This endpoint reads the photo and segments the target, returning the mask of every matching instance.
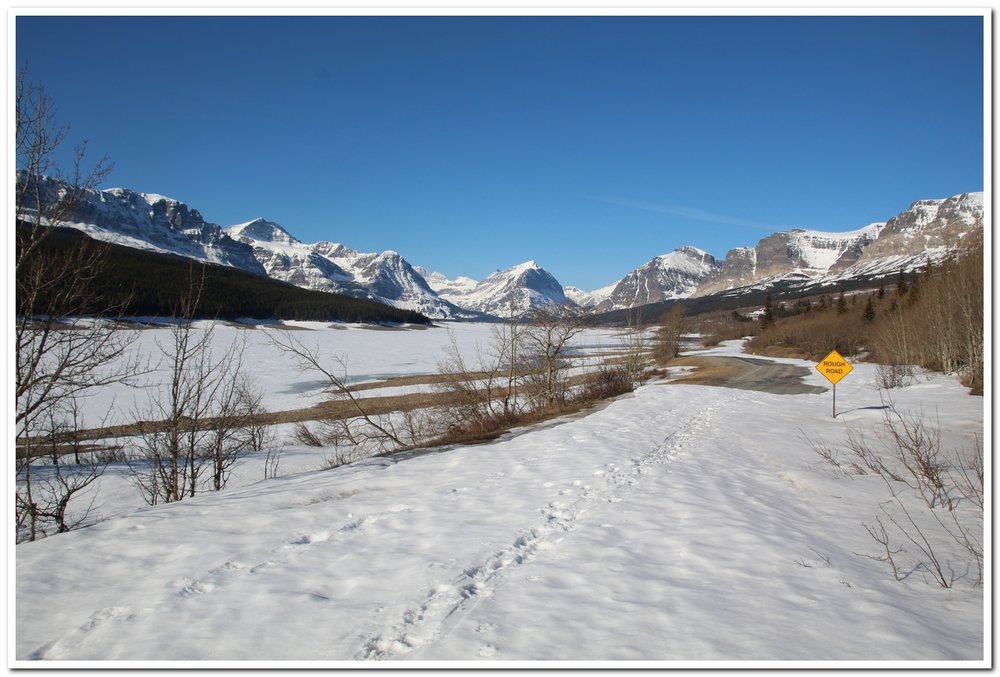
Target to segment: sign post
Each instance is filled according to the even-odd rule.
[[[816,369],[831,382],[833,393],[833,418],[836,418],[836,384],[845,376],[850,373],[853,369],[852,365],[834,349],[821,361],[816,365]]]

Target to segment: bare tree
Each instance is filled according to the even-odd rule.
[[[535,397],[540,400],[541,404],[550,408],[558,406],[565,402],[566,394],[565,372],[571,365],[569,350],[572,339],[585,329],[582,316],[567,306],[550,305],[532,310],[526,317],[523,343],[527,349],[522,353],[522,359],[527,365],[527,369],[535,379]]]
[[[356,448],[349,453],[351,460],[356,460],[355,455],[368,456],[410,446],[414,441],[403,431],[398,430],[391,416],[376,416],[368,414],[352,391],[346,384],[346,360],[341,357],[331,358],[344,375],[337,374],[333,365],[327,364],[321,356],[318,347],[312,348],[306,346],[289,332],[268,334],[276,347],[296,360],[302,370],[318,374],[324,381],[324,393],[334,399],[347,401],[356,416],[345,418],[336,417],[321,422],[325,430],[319,436],[305,428],[297,433],[304,437],[311,437],[321,444],[346,444]]]
[[[129,383],[142,369],[139,359],[124,357],[136,334],[115,322],[123,308],[103,302],[93,287],[107,265],[108,246],[84,238],[70,247],[51,247],[53,230],[65,224],[85,194],[106,178],[111,166],[104,158],[88,170],[84,168],[85,145],[77,146],[69,173],[64,174],[56,164],[56,153],[67,137],[68,129],[57,125],[54,105],[41,86],[28,82],[25,71],[18,74],[16,86],[15,272],[16,284],[16,315],[14,324],[15,368],[15,416],[17,489],[15,521],[30,527],[18,531],[18,539],[33,540],[43,534],[38,522],[44,518],[54,519],[61,531],[74,526],[66,520],[64,510],[57,516],[43,515],[32,467],[43,455],[51,460],[54,440],[73,436],[73,427],[79,423],[77,402],[90,391],[116,383]],[[91,483],[99,467],[67,464],[60,458],[48,489],[59,494],[55,502],[66,504],[79,482]]]
[[[20,487],[15,497],[18,541],[34,540],[47,535],[69,531],[92,522],[96,493],[92,492],[89,499],[78,500],[103,474],[109,462],[108,456],[86,446],[80,433],[84,429],[83,416],[76,398],[62,400],[57,407],[46,408],[47,435],[35,442],[32,457],[17,455],[16,466]]]
[[[503,407],[502,412],[505,419],[515,418],[522,405],[518,399],[518,387],[522,377],[519,359],[519,353],[523,340],[524,328],[522,324],[513,299],[511,299],[508,309],[508,316],[505,322],[494,326],[493,331],[495,358],[492,363],[499,369],[505,369],[506,382],[502,402]]]
[[[212,322],[201,328],[196,327],[194,321],[204,282],[203,270],[201,279],[192,279],[175,312],[175,322],[170,329],[170,341],[163,343],[157,342],[162,355],[161,365],[169,375],[165,389],[153,397],[147,410],[135,414],[140,419],[138,442],[130,466],[131,476],[148,503],[175,502],[194,495],[203,488],[221,490],[225,485],[232,468],[238,460],[254,443],[246,434],[249,423],[240,394],[253,388],[243,370],[243,359],[247,339],[237,340],[219,355],[212,347],[215,326]]]
[[[630,387],[638,386],[647,379],[647,373],[653,362],[653,345],[647,334],[647,328],[644,323],[641,310],[628,309],[625,313],[626,327],[619,340],[624,356],[623,368]]]
[[[684,309],[680,306],[675,306],[661,317],[654,345],[654,355],[657,362],[661,364],[665,364],[680,355],[681,339],[684,333],[688,331],[690,322],[684,315]]]
[[[484,359],[483,352],[479,351],[479,365],[475,370],[467,363],[454,334],[449,329],[449,343],[445,348],[445,356],[438,361],[438,373],[445,379],[435,386],[440,391],[448,393],[452,401],[441,409],[442,424],[451,437],[462,436],[474,431],[475,435],[482,435],[492,431],[500,425],[493,399],[496,392],[498,378],[503,369],[502,363]],[[502,407],[504,412],[510,412],[515,405],[516,391],[516,381],[509,377]],[[499,338],[500,353],[506,352],[504,339]]]

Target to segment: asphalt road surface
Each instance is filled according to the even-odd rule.
[[[803,378],[810,375],[810,370],[806,367],[778,363],[759,358],[731,356],[698,356],[679,359],[673,364],[696,367],[693,372],[672,380],[671,382],[709,385],[779,394],[800,394],[825,392],[829,388],[805,384]]]

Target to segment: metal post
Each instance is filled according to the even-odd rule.
[[[833,406],[832,413],[834,420],[836,417],[836,383],[832,383],[833,401]]]

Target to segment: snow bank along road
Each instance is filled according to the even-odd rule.
[[[870,431],[881,420],[880,399],[865,364],[837,388],[842,413],[832,420],[823,394],[783,395],[692,385],[648,385],[589,416],[487,445],[465,447],[399,462],[371,461],[329,471],[298,474],[113,518],[87,529],[16,547],[16,659],[21,660],[363,661],[367,660],[808,661],[818,660],[983,661],[983,591],[960,577],[950,590],[929,585],[918,573],[898,583],[883,564],[857,554],[876,550],[860,523],[875,520],[886,486],[874,477],[833,477],[800,436],[833,440],[851,426]],[[937,402],[946,445],[982,428],[982,404],[949,379],[937,376],[898,392],[897,407]],[[806,380],[819,387],[822,376],[813,373]]]

